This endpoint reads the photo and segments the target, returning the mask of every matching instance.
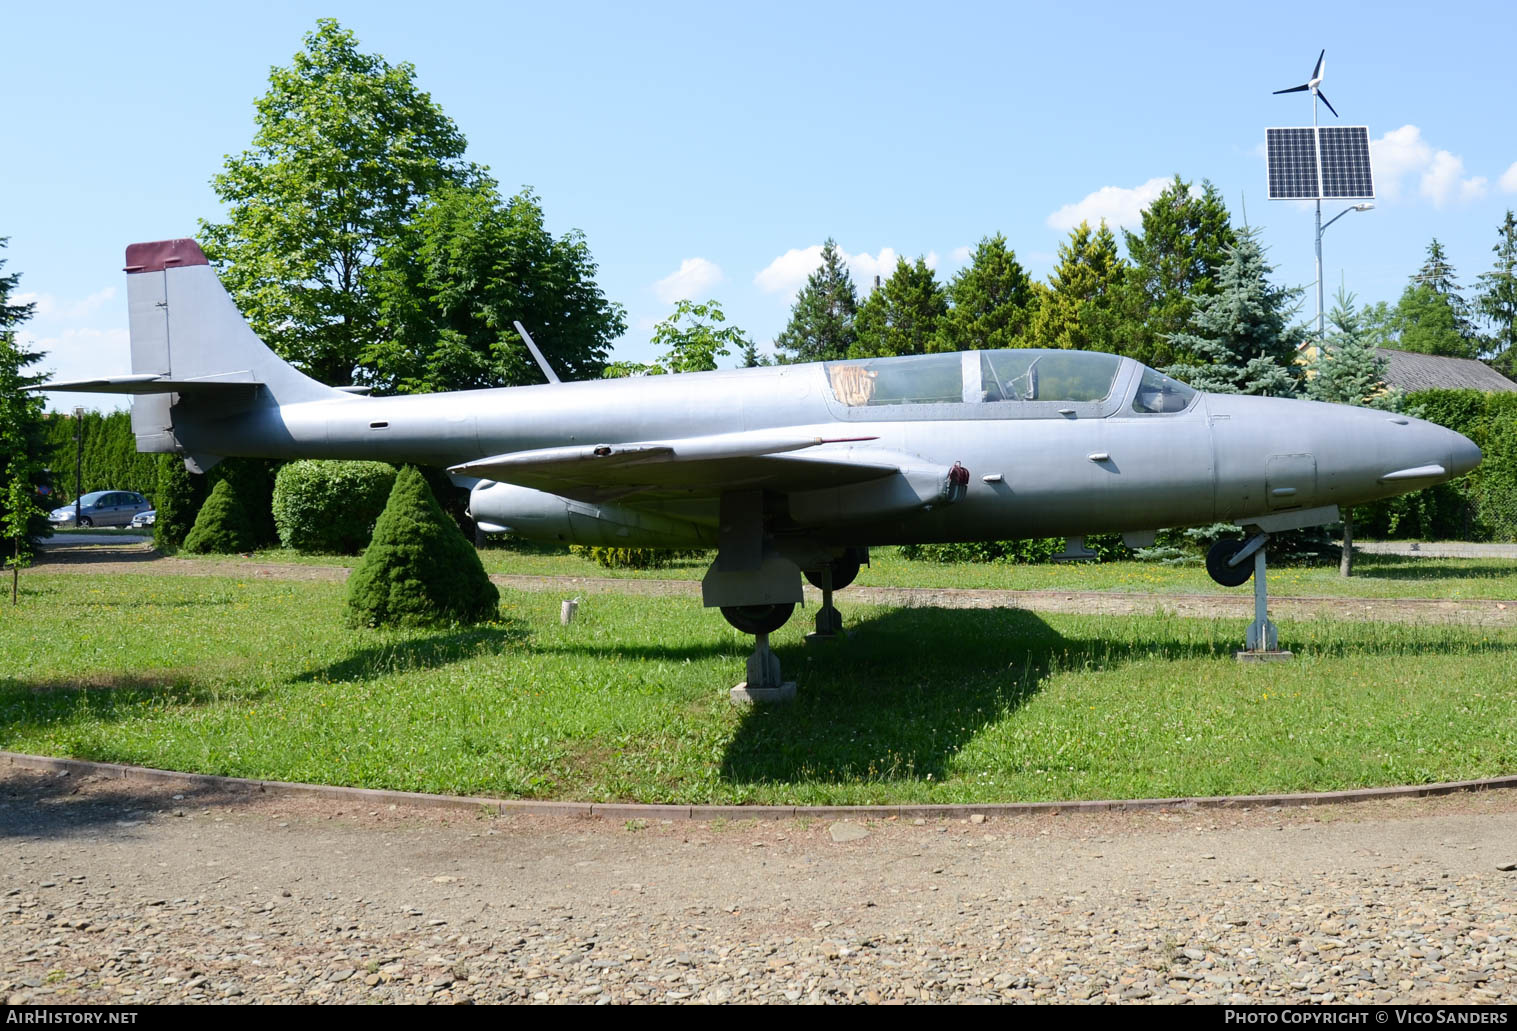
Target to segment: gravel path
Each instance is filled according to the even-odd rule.
[[[838,604],[858,603],[893,606],[978,609],[1013,608],[1042,612],[1101,614],[1147,614],[1160,611],[1193,618],[1252,618],[1252,590],[1224,594],[1151,594],[1143,592],[872,587],[855,585],[838,595]],[[49,555],[48,561],[26,571],[23,575],[148,573],[164,575],[223,576],[341,582],[350,574],[346,567],[231,559],[210,560],[163,557],[146,545],[103,545],[92,549],[76,548]],[[1396,598],[1299,597],[1271,595],[1269,608],[1273,618],[1298,619],[1328,618],[1417,623],[1453,623],[1472,626],[1517,626],[1517,601]],[[495,574],[491,581],[514,590],[552,592],[568,595],[609,593],[654,596],[700,596],[699,581]],[[805,591],[808,605],[820,604],[821,593],[807,585]]]
[[[192,790],[13,769],[0,771],[0,976],[9,1002],[76,1003],[217,1001],[882,1002],[999,1000],[1285,1002],[1517,1002],[1517,872],[1499,869],[1517,863],[1517,798],[1510,793],[1305,809],[1128,813],[934,821],[677,823],[451,815],[404,807],[358,812],[345,803]]]

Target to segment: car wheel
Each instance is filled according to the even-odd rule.
[[[91,518],[86,516],[81,516],[79,520],[79,526],[82,528],[89,528],[93,526],[93,522]]]

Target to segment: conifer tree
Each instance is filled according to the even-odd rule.
[[[1031,337],[1037,347],[1114,351],[1119,347],[1121,293],[1127,269],[1118,251],[1114,236],[1103,220],[1095,231],[1084,221],[1072,230],[1068,241],[1059,247],[1059,262],[1050,277],[1050,288],[1040,301],[1031,323]]]
[[[201,508],[194,525],[184,541],[183,550],[190,553],[209,554],[239,553],[252,550],[255,545],[255,534],[247,512],[230,481],[224,479],[217,484]]]
[[[1307,371],[1305,393],[1310,399],[1332,403],[1371,407],[1390,411],[1399,410],[1402,398],[1400,392],[1387,390],[1383,379],[1389,363],[1377,354],[1352,296],[1340,288],[1335,298],[1335,306],[1327,316],[1328,331]],[[1346,508],[1341,512],[1344,526],[1340,574],[1346,577],[1353,575],[1353,509]]]
[[[1492,249],[1496,256],[1492,269],[1478,277],[1480,288],[1475,300],[1476,308],[1492,328],[1488,341],[1487,354],[1490,362],[1509,376],[1517,375],[1517,218],[1509,208],[1498,231],[1498,242]]]
[[[993,237],[983,238],[976,248],[969,265],[959,271],[950,282],[946,291],[950,307],[940,324],[932,350],[953,351],[1025,347],[1035,298],[1029,278],[1002,234],[998,233]]]
[[[397,477],[387,505],[376,524],[373,538],[359,565],[349,577],[346,618],[351,626],[419,626],[486,621],[496,617],[499,593],[489,579],[472,544],[464,538],[457,525],[444,514],[417,468],[406,466]]]
[[[49,532],[46,516],[36,501],[37,486],[42,475],[44,446],[43,397],[24,388],[42,382],[42,376],[29,374],[25,369],[42,357],[42,353],[22,349],[14,330],[30,317],[34,309],[33,303],[12,303],[11,294],[19,282],[19,274],[0,275],[0,526],[3,530],[5,562],[20,566],[30,560],[32,540]],[[0,238],[0,250],[6,245],[6,238]]]
[[[1404,350],[1450,357],[1475,358],[1478,350],[1475,331],[1470,319],[1470,310],[1460,291],[1453,266],[1448,260],[1442,244],[1435,237],[1430,243],[1424,263],[1412,277],[1397,306],[1393,326],[1398,335],[1397,348]]]
[[[776,350],[791,352],[794,361],[804,362],[833,360],[847,356],[855,339],[854,323],[858,310],[857,292],[849,271],[833,239],[829,238],[823,245],[820,265],[809,277],[792,307],[789,323],[775,340]]]
[[[1182,353],[1195,357],[1163,370],[1199,389],[1214,392],[1282,396],[1292,396],[1298,392],[1299,370],[1295,363],[1295,342],[1303,337],[1304,330],[1288,325],[1301,290],[1274,286],[1268,278],[1273,269],[1266,261],[1255,231],[1244,229],[1228,253],[1228,258],[1219,275],[1217,293],[1197,301],[1187,331],[1173,335],[1172,344]]]
[[[1209,181],[1203,181],[1199,193],[1177,175],[1142,213],[1139,232],[1123,231],[1130,267],[1126,280],[1128,335],[1121,343],[1123,353],[1151,365],[1167,364],[1175,359],[1169,340],[1187,327],[1196,300],[1215,293],[1217,275],[1227,259],[1227,249],[1237,241],[1223,197]]]
[[[933,271],[921,256],[911,263],[901,256],[891,277],[860,305],[855,325],[857,336],[849,351],[851,358],[919,354],[927,353],[947,309],[946,296]]]
[[[204,477],[189,472],[180,456],[173,454],[158,455],[158,474],[154,497],[156,509],[154,528],[154,544],[160,548],[181,546],[194,525],[202,501]]]

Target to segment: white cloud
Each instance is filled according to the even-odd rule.
[[[653,284],[653,292],[663,303],[673,303],[679,300],[700,300],[700,296],[724,278],[721,268],[716,264],[700,257],[684,259],[678,270]]]
[[[813,271],[821,265],[822,244],[790,250],[774,259],[754,277],[754,283],[764,292],[789,294],[798,291]]]
[[[27,371],[44,374],[48,380],[65,381],[91,379],[130,373],[131,369],[129,334],[126,328],[67,327],[47,336],[32,335],[25,326],[17,333],[23,349],[45,352],[42,358]],[[131,399],[127,396],[45,392],[48,410],[67,411],[77,405],[106,410],[128,407]]]
[[[1517,162],[1514,162],[1503,174],[1500,178],[1499,183],[1502,190],[1509,193],[1517,193]]]
[[[808,278],[821,264],[822,245],[813,245],[805,248],[792,249],[772,261],[754,277],[755,284],[764,292],[794,294],[803,286]],[[868,253],[850,254],[840,249],[838,253],[848,267],[856,283],[864,293],[872,290],[875,275],[887,280],[895,268],[900,255],[892,248],[884,247],[875,256]],[[923,258],[929,268],[936,268],[939,261],[938,255],[931,251]]]
[[[962,265],[970,260],[974,250],[968,246],[961,246],[951,251],[951,259],[956,264]]]
[[[1407,124],[1370,142],[1377,192],[1387,200],[1398,200],[1407,189],[1406,180],[1416,177],[1418,194],[1440,209],[1451,200],[1470,201],[1485,196],[1488,181],[1484,176],[1465,177],[1463,159],[1446,150],[1436,149],[1425,140],[1418,126]],[[1513,188],[1517,190],[1517,173],[1510,169],[1508,173],[1514,179]],[[1503,176],[1504,189],[1507,176]]]
[[[35,305],[33,317],[37,319],[56,319],[71,321],[87,318],[115,297],[116,287],[106,287],[80,300],[74,301],[59,298],[52,294],[24,292],[13,295],[12,303],[22,304],[31,303]]]
[[[1083,221],[1095,227],[1103,220],[1113,227],[1136,228],[1141,224],[1141,211],[1158,197],[1171,180],[1165,177],[1156,177],[1138,186],[1131,188],[1107,186],[1089,194],[1077,203],[1065,205],[1047,217],[1046,222],[1052,229],[1071,230]]]
[[[882,282],[893,274],[900,257],[892,248],[886,247],[881,249],[877,255],[872,256],[866,252],[855,255],[843,254],[856,282],[864,294],[873,290],[875,276],[879,276]]]

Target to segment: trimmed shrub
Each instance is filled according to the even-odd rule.
[[[181,456],[161,453],[158,457],[157,483],[154,495],[156,510],[154,529],[154,543],[159,548],[176,548],[181,546],[193,527],[204,496],[203,489],[204,477],[188,471]]]
[[[248,516],[254,539],[254,547],[273,545],[279,540],[272,514],[272,498],[276,474],[281,462],[248,458],[234,458],[221,461],[207,473],[206,480],[209,487],[222,480],[230,481]]]
[[[1051,561],[1065,550],[1066,538],[1031,538],[1008,540],[905,545],[900,548],[901,555],[907,559],[945,563],[970,562],[987,563],[1037,564]],[[1097,556],[1095,561],[1104,562],[1125,560],[1133,554],[1124,544],[1120,534],[1094,534],[1087,537],[1085,543]]]
[[[367,545],[397,478],[393,467],[381,462],[301,460],[284,465],[277,474],[272,503],[274,520],[282,546],[303,552],[356,554]]]
[[[593,561],[606,568],[645,569],[665,568],[682,559],[699,557],[708,553],[702,549],[621,548],[613,547],[570,545],[569,550],[572,554]]]
[[[408,465],[399,475],[362,560],[348,580],[347,622],[356,626],[424,626],[488,621],[497,615],[498,589],[491,583],[472,544],[465,539],[455,523],[445,515],[418,470]]]
[[[192,553],[234,553],[252,550],[254,538],[252,527],[246,511],[229,480],[223,480],[217,484],[200,510],[193,528],[184,540],[183,550]]]

